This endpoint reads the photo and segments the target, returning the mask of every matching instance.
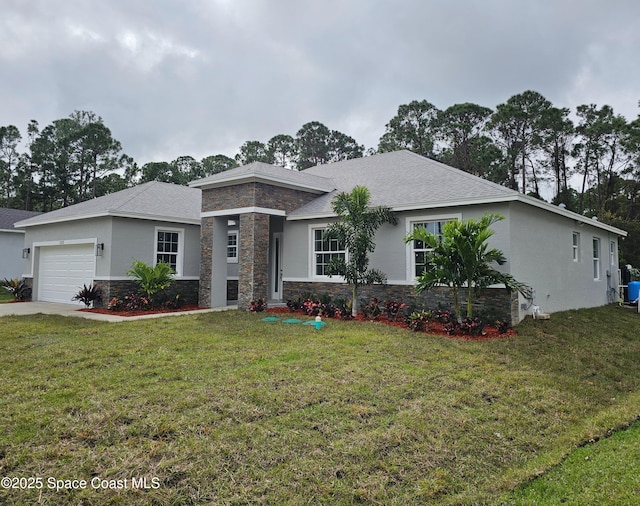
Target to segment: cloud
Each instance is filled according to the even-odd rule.
[[[3,105],[1,124],[15,124],[24,132],[28,121],[35,118],[43,126],[80,108],[100,115],[127,152],[141,164],[189,154],[197,158],[219,153],[233,156],[245,140],[264,141],[282,132],[293,136],[304,123],[315,120],[344,132],[368,147],[374,147],[400,104],[426,99],[442,109],[459,102],[474,102],[493,108],[513,95],[533,88],[556,105],[574,108],[581,103],[609,104],[630,119],[636,117],[640,71],[634,63],[640,42],[635,20],[640,19],[640,3],[615,0],[609,2],[565,0],[522,3],[505,0],[437,2],[365,0],[332,0],[301,2],[292,0],[201,0],[113,1],[55,0],[28,2],[13,0],[4,8],[0,26],[0,60],[5,78],[0,83],[0,100]]]

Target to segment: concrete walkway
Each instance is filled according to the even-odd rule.
[[[83,306],[69,304],[45,302],[31,302],[7,303],[0,304],[0,317],[14,315],[52,314],[66,316],[79,317],[94,320],[112,322],[130,321],[141,319],[147,319],[195,314],[232,309],[236,309],[235,305],[223,308],[207,309],[192,311],[162,313],[145,315],[128,317],[106,314],[79,311]]]

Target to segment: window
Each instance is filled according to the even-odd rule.
[[[334,259],[346,259],[346,253],[344,245],[340,244],[337,239],[325,239],[325,229],[313,229],[314,274],[316,276],[328,276],[327,265]]]
[[[593,274],[594,280],[600,280],[600,239],[596,238],[593,238]]]
[[[412,252],[414,266],[413,271],[413,276],[418,277],[424,272],[429,269],[430,261],[430,253],[432,249],[427,247],[422,241],[414,240],[412,243]],[[441,239],[443,226],[449,220],[444,221],[439,221],[417,222],[412,223],[412,229],[414,230],[419,227],[423,227],[429,232],[436,235]]]
[[[231,231],[228,233],[227,252],[227,262],[232,263],[238,263],[238,231]]]
[[[178,275],[182,275],[182,241],[183,231],[176,229],[162,229],[156,228],[156,240],[155,263],[163,262],[168,264]]]
[[[577,232],[573,232],[572,243],[572,257],[574,262],[579,262],[580,260],[580,234]]]
[[[610,241],[610,262],[609,262],[612,267],[614,267],[617,265],[616,256],[617,250],[617,246],[615,241]]]

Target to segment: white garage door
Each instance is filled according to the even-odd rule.
[[[93,282],[95,270],[94,244],[76,244],[78,245],[50,246],[40,248],[38,283],[38,300],[51,302],[70,303],[82,303],[71,301],[72,297],[77,294],[84,284],[88,285]]]

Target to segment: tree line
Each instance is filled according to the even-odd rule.
[[[279,134],[266,141],[252,140],[243,143],[234,158],[221,154],[208,156],[198,161],[189,155],[165,162],[150,162],[140,166],[122,151],[122,147],[100,117],[89,111],[75,111],[67,118],[56,120],[41,130],[34,119],[27,126],[25,139],[15,125],[0,126],[0,207],[48,211],[153,180],[181,184],[251,162],[262,162],[299,170],[322,164],[401,149],[409,150],[530,195],[540,197],[543,185],[552,186],[552,203],[563,203],[570,209],[580,213],[628,221],[640,220],[640,117],[630,122],[607,106],[581,105],[575,111],[555,106],[538,92],[525,91],[496,106],[495,110],[473,103],[456,104],[442,110],[425,100],[400,105],[395,116],[388,122],[376,148],[366,149],[350,136],[315,121],[303,125],[295,135]],[[24,139],[24,152],[17,150]]]

